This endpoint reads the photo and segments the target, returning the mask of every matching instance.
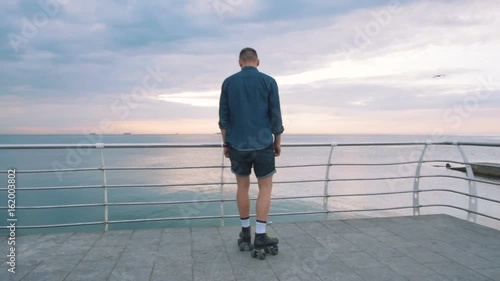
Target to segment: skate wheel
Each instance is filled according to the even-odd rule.
[[[242,239],[240,237],[237,241],[239,247],[242,243]]]
[[[256,258],[257,256],[257,252],[254,248],[252,251],[251,249],[251,254],[252,258]]]
[[[251,252],[254,248],[253,244],[249,244],[249,249]]]
[[[264,251],[260,251],[258,254],[258,258],[261,260],[265,260],[266,258],[266,253]]]
[[[273,248],[271,248],[271,251],[270,251],[272,255],[277,255],[278,253],[279,252],[277,247]]]
[[[245,250],[245,246],[243,244],[239,244],[239,249],[240,251],[244,251]]]
[[[264,252],[267,254],[271,253],[270,252],[270,248],[266,247],[265,249],[264,247]]]

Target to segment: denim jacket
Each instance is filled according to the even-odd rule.
[[[219,127],[226,130],[226,136],[225,141],[231,144],[231,146],[238,150],[256,150],[265,148],[273,143],[273,135],[278,135],[283,133],[284,129],[282,124],[282,120],[277,82],[271,77],[258,71],[256,67],[246,66],[239,72],[225,79],[222,85],[220,98],[219,113]]]

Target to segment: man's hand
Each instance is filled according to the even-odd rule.
[[[275,135],[274,138],[274,146],[273,144],[274,150],[274,154],[276,157],[280,156],[281,152],[281,134],[279,135]]]
[[[227,158],[231,157],[230,156],[230,147],[224,147],[224,156]]]
[[[274,143],[274,154],[276,157],[280,156],[281,152],[281,144],[279,143]]]

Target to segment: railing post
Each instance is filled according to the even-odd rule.
[[[223,194],[224,188],[224,168],[225,156],[223,151],[222,155],[221,164],[221,171],[220,190],[220,196],[221,204],[220,202],[221,214],[221,226],[224,226],[224,192]]]
[[[104,225],[105,223],[104,231],[107,232],[108,230],[109,220],[108,199],[107,181],[105,165],[104,158],[103,149],[104,151],[104,143],[96,143],[96,148],[100,150],[101,162],[101,169],[103,173],[103,180],[104,200]]]
[[[329,204],[329,189],[330,169],[332,156],[334,147],[337,146],[337,142],[332,142],[330,148],[325,176],[324,188],[323,207],[324,212],[325,210],[325,215],[324,219],[326,220],[328,219],[329,209],[328,202]]]
[[[430,141],[426,141],[426,142],[419,158],[419,162],[418,162],[415,174],[414,182],[413,187],[413,216],[420,215],[419,189],[419,186],[421,171],[423,161],[425,153],[427,148],[431,143]]]
[[[459,144],[458,142],[455,142],[460,152],[465,165],[467,178],[468,178],[469,192],[469,205],[468,210],[469,210],[467,218],[468,221],[476,222],[477,218],[477,216],[475,213],[471,213],[471,211],[476,212],[478,211],[478,200],[475,198],[470,196],[470,195],[477,196],[477,189],[476,185],[474,181],[474,173],[471,166],[470,165],[467,157],[465,152]]]

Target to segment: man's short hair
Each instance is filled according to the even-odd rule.
[[[239,59],[243,61],[254,61],[258,60],[258,56],[256,50],[252,48],[247,47],[247,48],[242,49],[239,56]]]

